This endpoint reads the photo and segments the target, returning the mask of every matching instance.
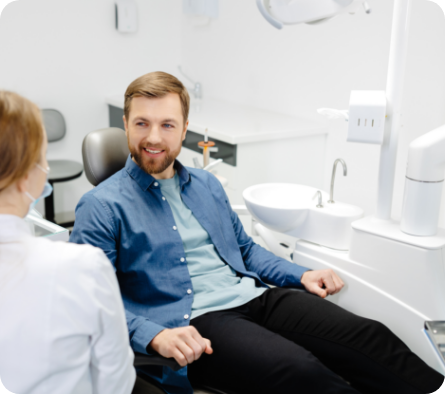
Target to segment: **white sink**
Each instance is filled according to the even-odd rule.
[[[352,222],[363,217],[364,211],[358,207],[340,202],[328,203],[329,197],[328,193],[322,191],[323,208],[317,208],[318,198],[313,199],[318,189],[304,185],[280,183],[269,183],[256,185],[248,188],[242,193],[248,210],[255,219],[269,229],[280,232],[321,245],[340,250],[349,250],[350,242],[352,235]]]

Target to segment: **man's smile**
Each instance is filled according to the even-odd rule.
[[[165,150],[150,148],[143,148],[143,149],[147,154],[148,152],[148,156],[153,157],[154,157],[158,156],[164,152],[165,152]]]

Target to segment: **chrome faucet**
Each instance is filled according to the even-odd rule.
[[[322,195],[321,191],[318,190],[315,194],[312,199],[314,200],[318,195],[318,204],[315,206],[318,208],[323,208],[322,199]]]
[[[180,65],[178,68],[182,75],[187,79],[193,84],[194,84],[194,87],[191,91],[196,99],[201,99],[202,97],[202,86],[199,82],[195,82],[184,73]]]
[[[340,158],[334,161],[333,170],[331,179],[330,194],[330,198],[328,201],[328,203],[335,203],[335,201],[333,199],[333,193],[334,185],[336,170],[338,162],[339,162],[342,164],[343,168],[343,175],[346,176],[347,176],[347,167],[345,161],[342,159]]]

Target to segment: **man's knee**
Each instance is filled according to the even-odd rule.
[[[363,318],[361,322],[357,327],[357,331],[351,335],[351,340],[346,345],[380,363],[385,363],[388,361],[388,357],[398,350],[407,349],[405,344],[385,325],[378,321]]]
[[[278,379],[290,381],[294,380],[298,384],[302,384],[303,382],[309,385],[315,384],[319,379],[323,379],[325,374],[332,373],[311,353],[304,350],[304,352],[299,352],[298,356],[296,355],[283,355],[279,363],[277,363],[277,375]]]
[[[362,334],[371,335],[378,338],[382,336],[385,336],[390,334],[390,330],[382,323],[378,321],[370,319],[364,318],[359,318],[358,327]]]

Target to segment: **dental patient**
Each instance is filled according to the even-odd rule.
[[[155,382],[168,394],[191,394],[194,381],[232,393],[316,394],[391,393],[415,394],[435,392],[445,379],[426,364],[383,324],[353,314],[326,300],[327,296],[338,293],[345,284],[333,270],[313,271],[275,256],[255,243],[245,232],[219,181],[208,171],[183,167],[177,159],[188,127],[189,96],[182,83],[173,76],[162,72],[154,72],[142,76],[131,83],[125,94],[124,121],[130,154],[123,169],[83,196],[76,209],[76,221],[70,242],[97,246],[103,250],[114,266],[124,302],[131,346],[138,352],[174,358],[183,368],[176,372],[166,367],[152,366],[139,371],[139,375]]]

